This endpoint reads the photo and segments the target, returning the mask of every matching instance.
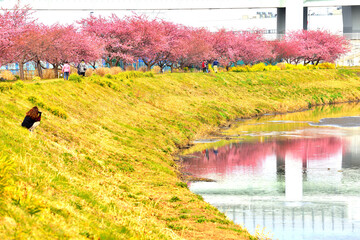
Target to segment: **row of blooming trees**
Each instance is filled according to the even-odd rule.
[[[52,64],[56,77],[58,69],[65,61],[78,62],[82,59],[89,61],[95,61],[101,57],[102,49],[101,44],[84,32],[82,32],[73,26],[64,26],[59,24],[48,26],[37,22],[32,17],[30,8],[23,8],[15,7],[14,10],[4,10],[0,16],[0,64],[15,63],[19,63],[20,78],[24,80],[24,64],[30,61],[34,63],[40,77],[42,77],[43,62],[47,62]]]
[[[166,66],[173,67],[198,66],[204,60],[210,60],[219,59],[221,64],[228,67],[237,63],[252,64],[265,61],[271,63],[282,61],[297,64],[301,62],[316,64],[322,61],[333,62],[341,55],[347,52],[349,44],[344,37],[332,34],[326,31],[298,31],[287,34],[282,40],[272,41],[266,41],[258,31],[248,32],[235,32],[222,29],[216,32],[211,32],[203,28],[192,28],[160,20],[149,19],[144,16],[126,17],[121,19],[114,15],[107,18],[97,17],[90,17],[79,22],[82,30],[105,44],[103,58],[111,65],[115,65],[120,61],[132,63],[135,59],[141,59],[149,69],[155,64],[162,68]]]
[[[41,77],[43,67],[41,63],[46,62],[52,64],[56,75],[59,67],[66,61],[77,62],[82,59],[89,63],[93,63],[100,58],[104,59],[110,66],[115,66],[122,62],[126,65],[140,59],[144,62],[148,69],[157,64],[161,69],[167,66],[172,68],[198,66],[204,60],[212,61],[217,58],[221,64],[226,67],[240,63],[247,64],[254,64],[260,62],[266,62],[273,63],[283,61],[290,63],[318,64],[323,61],[332,62],[349,49],[349,43],[341,36],[335,35],[325,31],[300,31],[287,34],[282,40],[266,41],[258,31],[246,32],[235,32],[222,29],[216,32],[211,32],[204,28],[193,28],[158,19],[150,19],[145,16],[136,16],[120,18],[115,15],[108,17],[90,17],[79,21],[76,25],[64,26],[59,24],[48,26],[38,23],[31,17],[31,9],[15,7],[15,10],[3,11],[0,15],[0,60],[2,64],[19,62],[21,79],[23,76],[23,65],[27,62],[34,62]]]

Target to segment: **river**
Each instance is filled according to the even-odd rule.
[[[360,105],[354,104],[337,105],[317,107],[308,111],[277,115],[269,115],[254,119],[239,120],[228,129],[224,129],[215,136],[195,141],[194,146],[183,153],[182,157],[183,173],[194,178],[203,178],[213,180],[208,182],[194,181],[187,183],[191,191],[202,196],[204,200],[216,207],[230,219],[248,229],[250,233],[261,232],[268,237],[281,240],[288,239],[297,240],[320,239],[360,239]]]

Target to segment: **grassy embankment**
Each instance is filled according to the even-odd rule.
[[[238,226],[229,221],[226,217],[187,189],[186,184],[181,182],[174,156],[178,148],[187,144],[191,140],[216,130],[218,126],[238,117],[249,117],[268,112],[283,112],[305,109],[312,105],[333,102],[356,101],[360,99],[360,79],[355,70],[304,70],[296,71],[245,73],[221,73],[217,75],[197,73],[156,75],[137,73],[122,73],[109,79],[93,76],[80,82],[62,81],[40,81],[36,83],[0,83],[0,147],[0,239],[216,239],[250,239],[249,235]],[[26,111],[37,104],[43,112],[43,121],[34,134],[19,126]]]

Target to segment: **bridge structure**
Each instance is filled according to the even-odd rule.
[[[165,11],[180,10],[184,11],[191,10],[251,9],[264,8],[273,8],[277,9],[277,34],[282,34],[294,30],[307,29],[308,17],[308,8],[315,7],[342,7],[343,25],[343,33],[346,34],[360,33],[360,0],[224,0],[220,2],[217,0],[184,0],[180,1],[176,0],[154,0],[150,1],[146,0],[57,0],[17,0],[22,5],[30,5],[35,11],[86,11],[90,12],[95,11],[139,11],[144,10]],[[0,0],[0,7],[9,9],[14,6],[14,0]],[[186,17],[186,11],[183,16]]]

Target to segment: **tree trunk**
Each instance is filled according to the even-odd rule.
[[[106,60],[105,58],[105,62],[109,65],[110,68],[111,66],[111,60]]]
[[[151,71],[151,69],[152,65],[150,64],[145,66],[147,66],[147,71]]]
[[[24,80],[24,76],[25,78],[24,73],[24,68],[23,63],[19,63],[19,75],[21,80]]]
[[[36,62],[37,71],[38,69],[38,74],[41,79],[43,78],[43,74],[41,64],[39,60]]]
[[[53,69],[55,77],[56,78],[58,78],[58,65],[56,64],[51,64],[53,65]]]

